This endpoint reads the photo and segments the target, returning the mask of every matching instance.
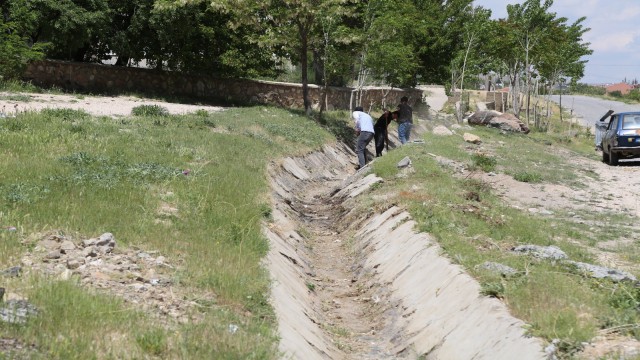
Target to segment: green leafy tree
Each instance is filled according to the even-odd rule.
[[[470,5],[464,11],[469,15],[463,25],[462,41],[462,47],[451,60],[452,90],[458,89],[463,90],[465,86],[465,75],[476,75],[481,73],[486,67],[487,57],[483,55],[483,50],[482,45],[489,41],[489,30],[491,11],[480,7],[474,7]]]
[[[365,28],[364,44],[363,49],[366,59],[364,63],[371,72],[372,77],[392,86],[403,87],[415,85],[415,78],[419,68],[419,64],[414,45],[411,40],[413,35],[412,23],[402,20],[408,17],[413,17],[416,9],[413,3],[401,0],[394,1],[384,0],[371,0],[365,14],[369,22]]]
[[[108,51],[104,40],[110,26],[111,12],[107,0],[31,0],[34,12],[37,17],[38,26],[32,37],[37,42],[50,42],[51,46],[47,53],[48,57],[56,59],[78,61],[99,61],[104,59]]]
[[[449,82],[451,71],[451,56],[463,48],[464,24],[468,18],[466,10],[473,0],[451,0],[447,1],[431,0],[413,0],[409,2],[413,5],[411,16],[400,20],[407,23],[411,28],[411,33],[408,40],[413,46],[414,52],[418,59],[418,66],[414,82],[441,84]]]
[[[26,0],[9,0],[0,4],[0,80],[17,79],[23,74],[24,69],[29,61],[43,59],[47,44],[42,43],[33,43],[29,35],[32,31],[35,25],[36,20],[33,10],[30,5]]]
[[[586,61],[584,57],[589,55],[593,52],[589,47],[590,44],[583,41],[583,34],[590,30],[589,28],[584,28],[582,24],[586,18],[582,17],[570,25],[566,25],[567,19],[563,18],[556,19],[549,28],[543,42],[542,50],[536,60],[535,66],[539,73],[551,84],[556,84],[559,78],[565,76],[571,78],[574,85],[584,74],[584,69]]]

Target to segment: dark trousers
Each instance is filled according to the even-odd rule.
[[[386,135],[386,131],[382,130],[384,131],[377,131],[375,134],[375,139],[376,157],[382,156],[382,153],[384,149],[385,145]]]
[[[368,132],[361,132],[358,137],[357,142],[357,146],[356,151],[358,158],[359,163],[359,167],[362,168],[366,163],[366,148],[369,143],[374,137],[374,133]]]

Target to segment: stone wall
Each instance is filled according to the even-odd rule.
[[[223,104],[266,104],[290,108],[303,108],[302,88],[301,84],[275,82],[244,79],[226,79],[147,69],[88,63],[78,63],[47,60],[31,63],[24,74],[24,79],[40,86],[55,87],[70,91],[91,92],[118,94],[135,92],[145,94],[197,98]],[[407,89],[375,87],[367,87],[362,90],[360,104],[367,109],[378,109],[385,105],[393,107],[399,103],[402,96],[408,96],[412,105],[421,102],[422,92],[417,89]],[[329,87],[328,92],[327,109],[348,109],[355,105],[356,91],[352,88]],[[314,108],[319,108],[322,94],[322,87],[309,84],[309,97]]]

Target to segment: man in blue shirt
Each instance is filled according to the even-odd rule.
[[[356,135],[358,135],[356,148],[359,164],[358,169],[364,167],[367,161],[366,156],[366,148],[369,143],[374,137],[374,131],[373,120],[371,116],[363,111],[363,107],[357,106],[354,110],[352,114],[355,124]]]

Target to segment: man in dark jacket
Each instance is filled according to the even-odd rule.
[[[397,111],[391,112],[387,109],[383,109],[383,113],[376,122],[374,126],[375,135],[375,139],[376,157],[381,157],[385,146],[388,152],[388,146],[389,142],[388,135],[388,126],[392,120],[397,119],[398,113]]]

